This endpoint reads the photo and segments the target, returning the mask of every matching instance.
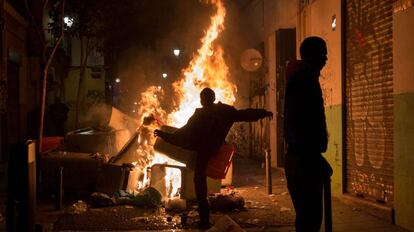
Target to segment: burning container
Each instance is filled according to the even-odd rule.
[[[167,156],[170,158],[185,164],[187,167],[174,167],[180,169],[182,173],[182,178],[181,197],[187,199],[194,199],[195,196],[193,184],[193,180],[196,156],[197,154],[193,151],[182,148],[171,144],[158,137],[154,145],[154,150]],[[208,192],[211,193],[219,192],[221,185],[221,179],[225,178],[228,171],[231,166],[231,160],[235,150],[233,146],[228,144],[223,144],[218,153],[211,158],[207,170],[207,176]],[[171,133],[178,129],[176,128],[168,126],[163,126],[159,129]],[[172,166],[166,165],[167,168],[175,168]],[[158,170],[156,169],[152,171]]]
[[[133,134],[138,126],[135,120],[124,114],[115,108],[100,103],[99,105],[92,107],[85,118],[84,121],[89,127],[69,132],[65,137],[65,147],[66,151],[75,152],[79,152],[94,153],[98,152],[102,154],[107,154],[111,157],[117,155]]]
[[[225,178],[231,164],[232,157],[235,150],[233,146],[228,144],[223,144],[219,150],[218,153],[213,156],[209,162],[207,170],[207,176],[216,179],[223,179]],[[159,152],[173,159],[185,164],[187,168],[194,169],[195,165],[196,156],[197,154],[193,151],[188,150],[171,144],[158,137],[154,145],[154,149]],[[160,130],[167,132],[172,133],[178,129],[170,126],[162,126]]]

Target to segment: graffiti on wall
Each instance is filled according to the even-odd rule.
[[[393,0],[393,12],[395,13],[403,11],[407,11],[406,10],[411,8],[414,7],[414,0]]]
[[[392,5],[390,1],[371,0],[361,1],[353,0],[347,2],[347,13],[346,64],[346,93],[347,115],[347,148],[348,160],[347,175],[349,180],[348,190],[359,195],[371,197],[379,201],[388,202],[392,201],[393,187],[392,175],[393,169],[392,159],[393,149],[393,134],[392,69]]]

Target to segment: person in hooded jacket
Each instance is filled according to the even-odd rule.
[[[200,220],[199,229],[207,229],[211,226],[209,220],[210,212],[207,196],[207,166],[211,157],[216,154],[221,146],[225,143],[225,139],[234,122],[252,122],[267,117],[271,119],[274,113],[261,109],[249,109],[238,110],[232,106],[219,102],[214,104],[215,98],[215,94],[213,90],[209,88],[204,88],[200,94],[200,99],[202,108],[197,108],[195,112],[189,119],[186,124],[173,133],[169,133],[158,130],[154,131],[155,136],[158,136],[167,142],[197,152],[196,164],[194,171],[194,182]]]
[[[325,179],[332,175],[332,169],[322,155],[327,150],[328,138],[325,117],[323,97],[319,81],[320,72],[325,65],[327,60],[327,50],[325,41],[321,38],[317,37],[308,37],[302,43],[300,47],[300,52],[301,60],[297,60],[289,62],[286,73],[287,78],[285,95],[284,120],[285,140],[287,144],[287,149],[285,165],[285,170],[288,188],[296,213],[295,227],[298,232],[308,232],[319,231],[322,220],[322,205],[323,183]]]

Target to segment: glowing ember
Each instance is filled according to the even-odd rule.
[[[178,108],[169,114],[161,108],[160,102],[163,94],[161,87],[150,86],[146,91],[141,94],[141,98],[138,104],[140,106],[138,114],[142,121],[151,116],[155,122],[142,126],[151,131],[165,122],[169,125],[177,127],[183,126],[194,112],[195,108],[200,107],[199,93],[205,87],[210,87],[216,92],[216,99],[224,103],[233,104],[235,100],[236,86],[228,81],[229,71],[223,57],[223,50],[220,46],[213,43],[224,29],[224,20],[226,13],[224,6],[221,0],[212,0],[211,2],[216,8],[216,12],[211,18],[211,24],[205,33],[204,37],[201,39],[202,45],[192,59],[188,67],[182,71],[182,79],[173,83],[173,89],[179,100]],[[152,145],[156,138],[145,136],[145,140],[140,134],[139,139],[140,146],[138,149],[140,153],[147,154],[151,157],[148,162],[140,164],[143,170],[157,163],[166,163],[179,166],[185,166],[185,164],[180,163],[154,151]],[[177,195],[178,188],[181,188],[181,174],[178,169],[170,168],[166,168],[166,175],[167,191],[170,197]],[[148,185],[146,176],[143,183],[138,183],[139,188]]]

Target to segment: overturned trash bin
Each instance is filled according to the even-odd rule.
[[[231,162],[235,149],[233,145],[227,144],[223,144],[215,155],[211,157],[207,169],[207,176],[216,179],[221,179],[225,178],[231,164]],[[155,150],[175,160],[185,164],[189,168],[193,170],[195,166],[196,152],[179,147],[172,144],[168,143],[159,137],[157,137],[154,147]],[[178,129],[170,126],[163,126],[159,129],[166,132],[172,133]]]
[[[193,180],[196,157],[196,152],[182,148],[169,143],[158,137],[157,138],[154,145],[154,150],[186,165],[185,174],[184,172],[182,183],[184,191],[181,194],[184,199],[195,199]],[[231,164],[231,161],[235,150],[233,146],[228,144],[223,144],[219,151],[210,160],[207,169],[207,177],[208,193],[215,193],[219,192],[221,185],[221,179],[225,178]],[[171,133],[175,132],[177,128],[166,126],[162,126],[160,130]]]

